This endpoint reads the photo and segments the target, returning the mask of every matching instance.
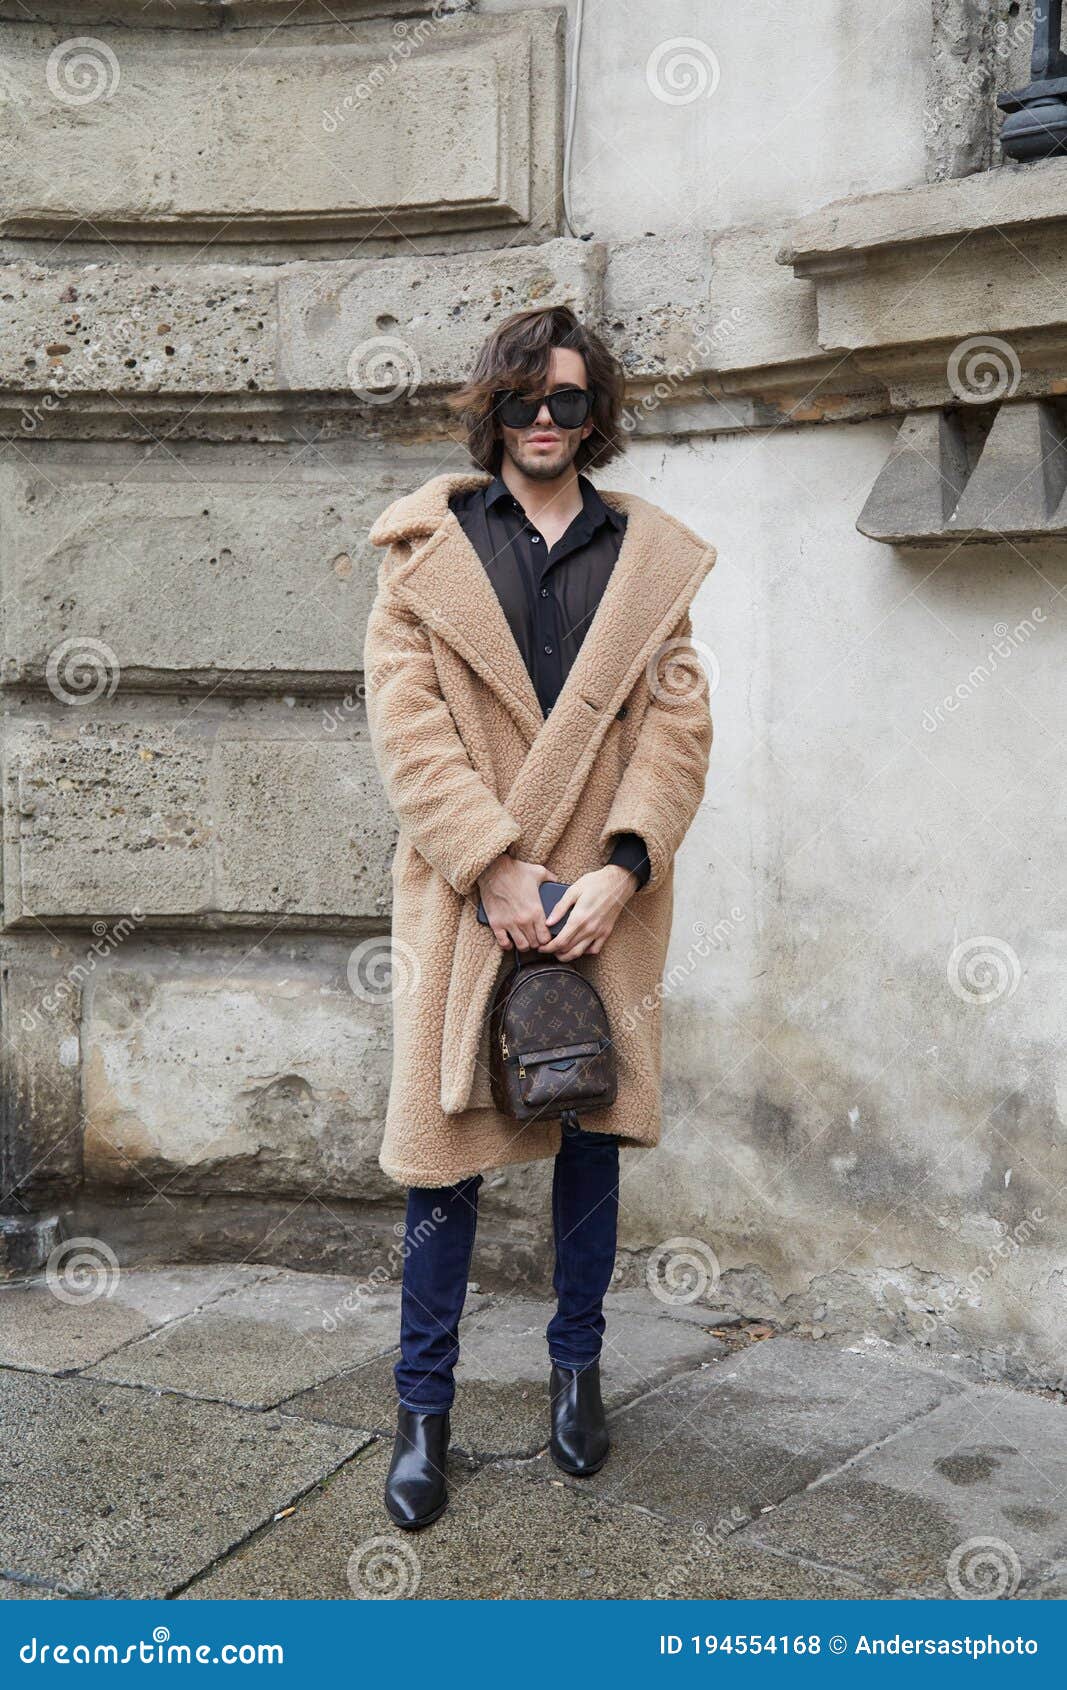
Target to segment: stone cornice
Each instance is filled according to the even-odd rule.
[[[819,348],[884,385],[892,408],[905,411],[980,397],[975,391],[960,392],[959,361],[972,355],[979,340],[993,343],[994,356],[1009,367],[1009,384],[988,397],[1055,395],[1063,391],[1067,357],[1067,162],[1053,161],[1026,169],[1004,168],[963,179],[834,203],[794,226],[778,258],[814,290]]]

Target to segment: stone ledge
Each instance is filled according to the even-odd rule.
[[[884,383],[895,409],[941,405],[960,397],[954,358],[972,341],[993,339],[993,352],[1013,367],[1009,392],[1034,397],[1062,391],[1067,342],[1067,247],[1062,236],[1067,219],[1067,162],[1053,161],[1023,170],[1007,168],[910,190],[837,202],[797,224],[778,259],[815,288],[820,349],[847,358],[852,368]]]
[[[832,274],[839,270],[862,269],[872,256],[897,249],[1007,228],[1030,229],[1067,220],[1067,166],[1058,160],[1023,168],[1008,166],[952,180],[834,202],[796,223],[781,250],[780,262],[791,266],[798,275]]]

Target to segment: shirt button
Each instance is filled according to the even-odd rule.
[[[530,537],[534,544],[540,543],[541,537],[538,535],[534,535]]]
[[[543,598],[547,598],[549,595],[549,590],[545,587],[540,588],[540,596]]]
[[[549,644],[545,644],[544,649],[543,647],[545,655],[551,655],[553,652],[553,647]]]

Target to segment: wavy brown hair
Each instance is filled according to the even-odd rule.
[[[606,465],[624,450],[620,421],[624,390],[623,367],[596,333],[583,325],[568,305],[527,309],[510,316],[485,340],[468,381],[446,402],[464,421],[469,454],[477,467],[491,474],[498,473],[504,444],[494,414],[494,396],[502,390],[538,391],[545,382],[552,348],[567,348],[579,352],[585,361],[588,386],[594,390],[591,433],[581,442],[574,461],[577,470]]]

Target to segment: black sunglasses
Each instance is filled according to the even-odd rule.
[[[573,429],[582,425],[591,413],[594,397],[593,390],[571,386],[557,389],[543,396],[531,397],[514,390],[498,393],[496,397],[495,411],[500,423],[509,428],[525,428],[535,422],[543,404],[547,406],[552,421],[560,428]]]

